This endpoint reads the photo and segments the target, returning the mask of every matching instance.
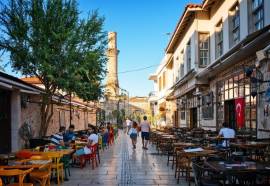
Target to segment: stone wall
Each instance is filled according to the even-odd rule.
[[[34,132],[34,137],[38,137],[40,128],[41,117],[40,116],[40,104],[38,103],[40,99],[40,95],[30,95],[29,99],[31,100],[29,104],[28,102],[24,108],[22,105],[21,123],[22,125],[25,121],[26,122],[30,123]],[[54,105],[54,114],[49,125],[48,131],[47,132],[47,136],[49,136],[54,133],[58,132],[60,126],[64,126],[68,128],[70,124],[70,115],[69,106],[67,105]],[[72,107],[72,118],[71,123],[75,125],[75,130],[82,130],[86,128],[88,123],[94,124],[95,126],[96,122],[96,116],[95,112],[90,112],[77,107]]]

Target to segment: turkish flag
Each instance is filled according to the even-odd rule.
[[[243,128],[245,124],[245,98],[238,98],[236,99],[235,100],[235,107],[236,119],[236,123],[238,128]]]

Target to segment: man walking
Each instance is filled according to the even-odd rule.
[[[148,121],[147,122],[147,117],[145,116],[144,115],[143,120],[140,125],[141,131],[141,135],[142,139],[143,149],[148,150],[147,146],[148,144],[150,129],[150,125]]]

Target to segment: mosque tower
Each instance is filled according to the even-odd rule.
[[[118,71],[118,55],[119,51],[117,48],[117,33],[115,32],[109,32],[108,35],[108,49],[107,54],[108,58],[107,67],[107,75],[106,86],[105,95],[110,99],[117,99],[117,97],[119,94],[119,90]]]

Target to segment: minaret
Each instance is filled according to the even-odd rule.
[[[108,58],[107,67],[107,78],[105,94],[107,95],[109,99],[114,99],[119,95],[119,91],[118,72],[118,55],[119,51],[117,49],[117,33],[115,32],[109,32],[108,35],[108,49],[107,54]]]

